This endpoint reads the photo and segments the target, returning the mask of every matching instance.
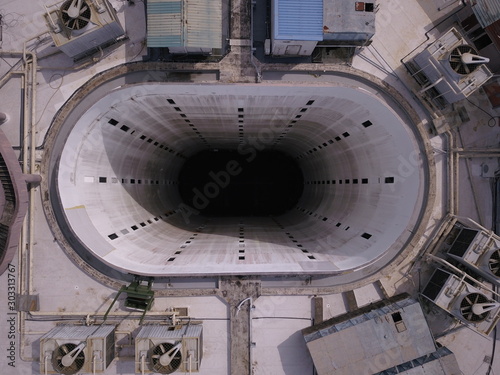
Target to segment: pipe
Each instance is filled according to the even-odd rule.
[[[29,314],[34,317],[56,317],[54,316],[63,317],[75,317],[84,319],[88,315],[95,317],[102,317],[106,314],[103,312],[97,312],[99,313],[91,312],[50,312],[34,311],[30,311]],[[115,316],[120,317],[125,316],[138,317],[142,316],[143,312],[127,311],[118,311],[109,314],[109,316]],[[148,312],[148,316],[175,316],[178,312],[171,312],[166,311],[162,312]]]
[[[465,162],[468,176],[469,183],[471,188],[475,207],[477,216],[478,216],[479,223],[481,226],[483,225],[479,208],[478,200],[477,199],[477,195],[474,184],[473,185],[472,178],[472,174],[471,169],[470,162],[468,158],[465,158]],[[460,143],[461,143],[463,147],[463,141],[459,127],[457,127],[457,133],[460,139]]]
[[[146,374],[145,373],[145,356],[143,353],[141,356],[141,371],[142,375]]]
[[[251,30],[250,39],[251,44],[250,47],[250,61],[254,68],[256,72],[256,77],[257,83],[261,83],[262,81],[262,75],[255,61],[255,57],[253,53],[254,51],[253,44],[254,40],[253,29],[254,17],[254,13],[253,8],[256,4],[255,0],[252,0],[251,5],[252,9],[251,10],[251,19],[250,32]]]
[[[425,87],[419,91],[417,92],[420,94],[422,94],[429,90],[441,82],[444,78],[442,75],[440,78],[433,83]]]
[[[253,298],[251,297],[247,297],[240,302],[237,307],[236,316],[240,310],[242,305],[247,301],[249,301],[249,332],[249,374],[253,374],[252,367],[252,349],[253,345],[252,334],[252,318],[251,313],[253,306]]]

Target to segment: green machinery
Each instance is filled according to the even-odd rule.
[[[152,290],[153,278],[149,278],[145,280],[142,280],[136,276],[129,286],[122,286],[109,307],[104,316],[104,321],[106,321],[108,314],[122,292],[127,294],[125,301],[125,307],[141,311],[143,311],[139,324],[141,325],[144,319],[146,312],[152,308],[154,300],[154,291]],[[147,281],[147,284],[143,283]]]

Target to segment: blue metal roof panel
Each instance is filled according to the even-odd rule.
[[[274,0],[273,14],[274,28],[274,39],[283,40],[312,41],[319,41],[323,40],[323,0]]]
[[[472,8],[481,26],[485,28],[490,25],[499,20],[500,20],[500,0],[472,0],[471,3]]]
[[[181,11],[181,3],[180,1],[176,1],[174,2],[156,2],[149,3],[148,1],[147,11],[148,9],[148,14],[153,14],[174,13],[180,13]]]
[[[182,1],[156,0],[149,0],[147,3],[147,47],[172,47],[183,46],[182,19]]]

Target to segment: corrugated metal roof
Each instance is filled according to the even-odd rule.
[[[222,0],[147,0],[147,43],[148,47],[187,47],[210,48],[222,48]]]
[[[185,47],[216,48],[222,48],[222,2],[219,0],[185,0],[187,21],[185,32]]]
[[[274,0],[273,4],[274,38],[280,40],[295,40],[299,41],[304,40],[319,41],[323,40],[323,0]]]
[[[149,326],[143,326],[140,331],[136,337],[136,339],[143,338],[175,339],[190,338],[197,338],[201,336],[202,329],[202,325],[186,325],[173,328],[175,327],[152,325]]]
[[[51,339],[83,340],[89,337],[105,337],[109,335],[116,327],[112,325],[94,326],[82,326],[64,325],[60,325],[62,326],[57,326],[43,336],[40,340]]]
[[[496,21],[500,20],[500,0],[471,0],[470,2],[473,10],[481,26],[485,28],[490,25]]]

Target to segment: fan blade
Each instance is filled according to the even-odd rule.
[[[89,9],[86,5],[85,6],[81,8],[80,13],[80,15],[84,13],[85,11]]]
[[[78,16],[76,20],[81,20],[83,21],[90,22],[90,19],[86,18],[82,16]]]

